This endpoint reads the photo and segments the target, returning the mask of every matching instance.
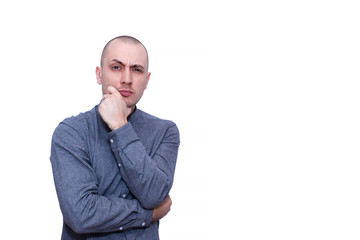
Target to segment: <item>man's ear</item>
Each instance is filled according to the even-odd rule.
[[[145,89],[146,89],[150,79],[151,72],[149,72],[147,76],[146,82],[147,80],[146,85]]]
[[[97,82],[100,86],[102,84],[101,71],[101,67],[97,66],[96,69],[96,74]]]

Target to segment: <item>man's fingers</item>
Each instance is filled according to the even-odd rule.
[[[115,94],[119,93],[117,89],[116,88],[112,86],[108,86],[107,91],[108,89],[109,94]]]
[[[114,87],[112,86],[108,86],[107,89],[107,93],[103,94],[102,99],[103,100],[107,99],[108,98],[113,94],[115,95],[119,94],[118,90]]]

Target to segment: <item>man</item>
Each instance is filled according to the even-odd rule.
[[[172,122],[154,117],[136,108],[138,102],[147,86],[150,76],[147,51],[141,42],[131,36],[121,36],[113,39],[106,44],[102,53],[100,67],[96,68],[97,81],[102,87],[103,98],[100,104],[91,110],[74,117],[68,118],[59,124],[53,135],[50,160],[51,160],[55,184],[64,222],[62,235],[62,239],[144,239],[148,240],[159,239],[158,229],[160,220],[170,211],[171,201],[169,194],[173,181],[179,143],[179,133],[176,125]]]

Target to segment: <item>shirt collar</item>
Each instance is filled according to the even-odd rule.
[[[133,112],[129,115],[127,119],[129,121],[127,122],[132,122],[136,121],[136,120],[138,117],[140,113],[140,110],[137,109],[137,106],[135,106],[135,108]]]

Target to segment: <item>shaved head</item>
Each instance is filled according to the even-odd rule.
[[[100,66],[96,67],[96,75],[98,84],[102,85],[102,93],[105,95],[110,93],[109,87],[113,87],[122,95],[123,99],[128,107],[134,110],[135,106],[142,96],[144,91],[147,87],[151,74],[148,70],[148,55],[146,49],[140,41],[135,38],[128,36],[119,36],[109,41],[105,46],[102,53]]]
[[[143,44],[137,39],[131,36],[123,35],[121,36],[119,36],[112,39],[107,43],[103,49],[101,56],[100,66],[102,67],[103,65],[103,61],[107,53],[108,47],[112,42],[117,41],[129,43],[137,44],[141,45],[144,49],[146,53],[147,63],[147,69],[149,64],[149,59],[147,50]]]

